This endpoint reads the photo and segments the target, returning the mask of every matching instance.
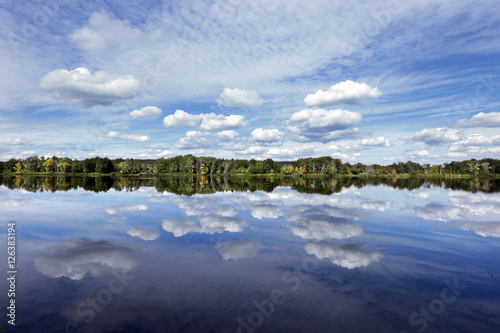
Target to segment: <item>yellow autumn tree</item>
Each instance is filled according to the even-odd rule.
[[[47,160],[43,163],[43,167],[45,168],[46,172],[53,172],[54,170],[54,166],[55,164],[53,159],[52,158]]]

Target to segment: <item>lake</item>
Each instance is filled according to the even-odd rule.
[[[15,177],[2,177],[0,181],[2,267],[7,277],[7,242],[8,222],[15,221],[16,238],[15,329],[21,332],[412,332],[497,332],[500,324],[500,180],[348,179],[298,179],[225,177],[205,178]],[[2,291],[0,298],[5,310],[12,298]],[[2,279],[1,291],[9,290],[9,281]],[[3,314],[1,325],[11,319]]]

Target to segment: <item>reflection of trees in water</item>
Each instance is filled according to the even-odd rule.
[[[371,178],[351,177],[345,178],[329,177],[325,178],[279,177],[254,177],[250,176],[240,177],[208,175],[198,176],[194,175],[173,177],[123,177],[57,176],[0,176],[0,184],[10,189],[23,189],[30,192],[57,191],[66,191],[81,188],[87,191],[98,192],[106,192],[113,188],[117,191],[135,191],[142,187],[155,187],[158,192],[169,192],[181,195],[192,195],[197,193],[204,194],[227,191],[260,191],[271,192],[278,186],[290,187],[300,193],[310,193],[328,195],[341,192],[343,188],[362,188],[366,186],[389,186],[396,189],[412,190],[421,188],[442,187],[449,189],[473,192],[500,192],[500,179],[492,179],[468,178],[464,179],[436,178]]]

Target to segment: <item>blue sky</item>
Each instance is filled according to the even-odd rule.
[[[392,1],[380,3],[365,1],[288,1],[165,1],[114,3],[110,1],[46,1],[0,2],[0,160],[38,155],[67,157],[81,159],[93,156],[155,158],[187,154],[233,158],[248,158],[286,160],[307,156],[334,156],[346,161],[383,164],[409,160],[432,163],[486,157],[500,158],[500,33],[500,18],[495,1]]]

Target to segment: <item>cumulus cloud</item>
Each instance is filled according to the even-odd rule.
[[[481,146],[496,145],[500,145],[500,135],[494,135],[489,137],[482,134],[473,134],[468,136],[464,140],[458,141],[453,143],[452,146]]]
[[[213,135],[221,141],[230,141],[238,137],[239,135],[239,133],[233,130],[223,130],[225,131],[218,132]]]
[[[360,83],[347,80],[347,81],[338,83],[330,87],[327,91],[319,90],[314,94],[307,95],[303,102],[308,106],[326,106],[339,103],[352,104],[359,104],[361,100],[368,98],[377,98],[382,94],[377,87],[373,88],[365,83]]]
[[[200,128],[202,130],[211,131],[215,131],[235,129],[242,128],[246,126],[247,122],[244,116],[240,115],[232,115],[226,116],[222,115],[208,114],[202,121]]]
[[[73,280],[81,280],[88,272],[90,276],[96,277],[103,275],[113,270],[124,272],[132,270],[138,263],[136,254],[130,248],[115,245],[104,240],[96,241],[84,238],[81,238],[74,241],[65,243],[55,249],[52,255],[42,255],[34,259],[34,267],[41,273],[49,277],[56,278],[65,276]]]
[[[296,125],[287,127],[285,130],[300,141],[312,141],[327,142],[344,138],[353,138],[357,136],[359,130],[350,128],[361,121],[362,115],[359,113],[338,109],[333,110],[319,109],[307,109],[294,113],[290,119],[290,123],[295,123]]]
[[[34,156],[38,154],[34,151],[24,151],[20,153],[19,152],[19,156],[24,157]],[[65,153],[63,152],[57,152],[56,154],[59,156],[65,155]]]
[[[472,117],[471,119],[461,119],[454,124],[459,127],[467,128],[478,127],[500,127],[500,112],[494,112],[486,113],[480,112]]]
[[[113,139],[118,139],[136,141],[143,142],[152,140],[147,136],[131,135],[123,135],[115,131],[110,131],[109,133],[105,135],[105,137]]]
[[[157,116],[161,114],[162,110],[159,108],[155,106],[147,106],[140,109],[136,109],[136,110],[130,112],[129,115],[134,119],[139,119]]]
[[[118,101],[131,99],[139,94],[140,83],[137,79],[130,75],[120,76],[113,76],[104,72],[96,72],[93,76],[88,69],[81,67],[70,71],[62,69],[55,70],[47,74],[41,79],[39,84],[42,89],[51,92],[56,92],[60,98],[65,100],[70,103],[78,104],[84,107],[91,107],[97,105],[108,105]]]
[[[361,114],[340,109],[331,110],[321,109],[305,109],[293,114],[290,120],[291,122],[295,122],[309,128],[328,128],[331,130],[339,130],[348,128],[357,123],[361,120],[362,116]]]
[[[467,154],[466,153],[458,152],[449,152],[445,155],[448,157],[453,158],[458,158],[467,157]]]
[[[282,207],[278,205],[258,203],[250,207],[250,213],[254,218],[261,219],[274,219],[284,215],[284,211]]]
[[[448,224],[458,227],[463,230],[467,231],[471,230],[475,233],[483,237],[500,237],[500,222],[485,222],[463,221],[453,221]]]
[[[186,112],[182,110],[176,110],[174,114],[169,115],[164,118],[163,122],[164,126],[168,128],[179,127],[191,128],[196,126],[199,121],[203,118],[203,115],[193,115]]]
[[[445,143],[450,143],[459,140],[461,136],[461,131],[456,129],[452,129],[445,127],[441,128],[435,128],[425,129],[416,132],[408,137],[409,140],[414,141],[418,141],[423,142],[429,145],[437,145]]]
[[[238,240],[240,241],[228,241],[221,243],[217,244],[215,248],[216,248],[225,261],[232,260],[237,260],[245,258],[250,258],[256,256],[261,250],[265,248],[264,245],[255,240],[245,241]]]
[[[156,231],[154,231],[147,229],[139,227],[131,227],[127,232],[127,234],[131,236],[140,238],[147,241],[154,240],[156,240],[161,235]]]
[[[165,117],[163,123],[165,127],[170,128],[177,127],[194,128],[201,120],[200,130],[215,131],[232,130],[245,127],[247,124],[245,117],[241,115],[232,115],[226,116],[221,114],[217,115],[213,113],[193,115],[181,110],[177,110],[174,114],[169,115]]]
[[[260,142],[275,142],[280,141],[283,137],[283,132],[281,132],[277,129],[267,129],[257,128],[251,132],[251,138],[253,141]]]
[[[319,151],[317,148],[311,145],[302,145],[304,146],[299,146],[291,148],[270,148],[265,154],[266,157],[277,158],[294,158],[300,156],[309,156]]]
[[[260,106],[265,102],[256,92],[249,90],[245,90],[237,88],[232,89],[230,88],[225,88],[224,90],[216,101],[218,105],[223,105],[229,107],[235,107],[240,108],[249,107],[251,108]]]
[[[439,158],[439,155],[434,154],[430,154],[427,150],[419,150],[417,151],[412,151],[408,154],[410,158],[410,159],[429,158]]]
[[[199,131],[188,131],[183,138],[182,138],[176,143],[174,145],[175,148],[184,149],[211,148],[216,148],[217,143],[204,137],[204,133]]]
[[[250,146],[246,148],[242,149],[238,149],[234,150],[234,153],[238,155],[258,155],[263,153],[266,151],[266,147],[257,145],[253,145],[255,146]]]
[[[173,156],[175,154],[172,151],[168,150],[162,150],[155,154],[155,155],[159,157]]]
[[[371,139],[365,139],[361,140],[360,145],[360,146],[364,148],[377,147],[387,147],[389,146],[389,142],[382,136],[377,138]]]
[[[298,211],[287,216],[287,220],[298,222],[288,226],[294,235],[298,236],[305,239],[317,239],[321,240],[330,239],[343,239],[363,235],[363,229],[357,224],[352,221],[366,215],[364,211],[353,209],[349,211],[340,208],[323,205],[318,207],[307,207],[309,206],[297,207]]]
[[[450,152],[446,156],[453,157],[473,157],[480,158],[481,156],[488,157],[494,157],[491,155],[500,153],[500,147],[483,148],[479,146],[471,146],[467,145],[468,140],[464,140],[464,145],[456,143],[452,144],[449,148]],[[490,143],[495,145],[496,135],[491,137],[480,138],[474,138],[469,142],[472,143],[475,141],[484,140],[485,145]]]
[[[362,248],[361,244],[353,244],[339,245],[324,241],[321,242],[308,242],[303,246],[306,252],[311,255],[315,255],[317,258],[322,259],[327,258],[334,264],[348,269],[352,269],[362,267],[366,267],[374,262],[378,262],[384,257],[380,252],[367,250]]]
[[[316,239],[320,240],[331,239],[342,239],[363,235],[363,229],[357,224],[347,219],[324,216],[296,225],[290,225],[289,227],[293,234],[304,239]]]
[[[193,219],[172,219],[168,218],[163,220],[162,225],[163,229],[171,233],[176,237],[180,237],[190,233],[198,233],[211,234],[227,232],[242,232],[248,225],[246,221],[240,218],[221,216],[201,216],[199,219],[199,223]]]
[[[350,155],[348,154],[336,152],[336,153],[331,154],[332,157],[337,158],[344,160],[354,161],[357,159],[355,158],[361,155],[357,153],[357,154]]]
[[[230,217],[238,214],[238,210],[233,207],[225,205],[221,205],[219,200],[213,197],[208,197],[205,196],[201,197],[177,197],[172,200],[178,207],[182,209],[187,216],[201,216],[215,214],[217,215]]]
[[[411,206],[404,209],[406,211],[416,216],[426,220],[447,222],[453,220],[462,220],[465,216],[465,211],[458,207],[451,205],[444,204],[437,202],[432,202],[422,206]]]

